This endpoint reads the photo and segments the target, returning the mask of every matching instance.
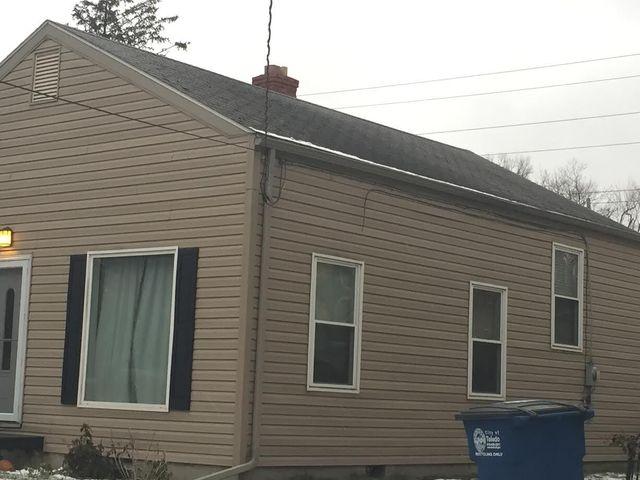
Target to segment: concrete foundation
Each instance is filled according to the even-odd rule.
[[[388,480],[420,480],[453,479],[467,480],[475,478],[476,470],[473,464],[462,465],[396,465],[368,467],[362,466],[338,467],[259,467],[245,475],[243,479],[250,480],[373,480],[377,479]],[[608,472],[624,472],[626,467],[624,462],[598,462],[594,463],[585,463],[584,468],[585,474]]]
[[[385,466],[378,465],[374,466],[311,467],[259,467],[244,475],[247,480],[371,480],[379,479],[390,480],[427,480],[447,478],[466,479],[474,478],[476,468],[472,465],[393,465]]]
[[[377,479],[386,480],[419,480],[454,479],[467,480],[475,478],[475,466],[471,464],[459,465],[394,465],[319,467],[259,467],[238,477],[231,477],[227,480],[373,480]],[[54,468],[62,467],[63,455],[48,453],[39,453],[16,451],[4,451],[0,454],[9,459],[18,467],[48,465]],[[170,467],[174,480],[192,480],[222,470],[227,467],[170,463]],[[585,474],[605,472],[625,472],[626,466],[624,462],[599,462],[595,463],[585,463],[584,468]]]

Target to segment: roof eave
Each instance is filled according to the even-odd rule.
[[[62,28],[54,22],[46,20],[13,51],[0,64],[0,80],[10,72],[32,51],[45,40],[50,39],[59,43],[75,51],[81,55],[153,95],[164,100],[185,113],[207,125],[229,138],[235,138],[249,134],[250,130],[156,78],[138,69],[76,35]]]
[[[640,233],[623,227],[617,228],[605,226],[588,220],[557,212],[544,209],[470,188],[391,167],[374,162],[341,152],[335,151],[294,139],[268,134],[268,146],[272,148],[310,159],[345,168],[350,168],[388,179],[429,189],[435,191],[464,198],[503,210],[508,207],[510,210],[578,228],[604,233],[635,242],[640,242]],[[257,135],[256,146],[264,146],[264,132],[256,131]]]

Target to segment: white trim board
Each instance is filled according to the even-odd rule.
[[[0,422],[20,423],[22,419],[23,395],[24,390],[25,372],[28,323],[29,313],[29,306],[31,279],[32,258],[30,255],[19,256],[0,258],[0,268],[22,268],[21,292],[20,305],[20,317],[18,323],[18,337],[16,359],[15,386],[14,387],[14,406],[12,414],[0,414]]]
[[[518,209],[522,213],[532,214],[544,218],[551,218],[565,226],[572,225],[587,226],[594,230],[618,237],[629,239],[636,242],[640,241],[640,234],[622,226],[618,228],[603,225],[584,218],[532,205],[472,188],[371,161],[361,157],[314,144],[310,142],[276,134],[269,132],[268,137],[270,146],[292,154],[302,156],[306,158],[323,161],[333,165],[345,166],[347,161],[356,169],[383,176],[388,179],[392,179],[424,188],[432,188],[468,199],[482,198],[489,202],[498,202],[503,207],[509,205]],[[260,135],[257,138],[257,145],[264,145],[264,131],[257,129],[251,129]]]
[[[0,63],[0,81],[10,72],[45,40],[52,40],[70,49],[154,96],[164,101],[219,132],[230,139],[245,135],[253,135],[252,131],[239,124],[154,77],[140,70],[111,54],[75,35],[50,20],[46,20]]]

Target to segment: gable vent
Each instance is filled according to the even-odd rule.
[[[38,102],[56,100],[52,98],[58,95],[59,76],[60,66],[60,49],[35,52],[34,70],[32,90],[34,91],[32,97],[32,102]]]

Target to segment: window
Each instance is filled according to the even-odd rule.
[[[10,371],[12,364],[12,349],[14,341],[13,336],[14,331],[15,297],[15,291],[12,287],[6,290],[6,297],[4,313],[4,332],[3,339],[0,346],[2,353],[0,364],[0,370],[5,371]]]
[[[128,251],[88,253],[87,258],[87,278],[85,292],[81,370],[78,405],[85,406],[167,411],[174,325],[174,297],[176,277],[177,248]]]
[[[469,317],[468,386],[468,397],[473,398],[505,398],[506,388],[506,374],[507,288],[472,282],[470,288]]]
[[[583,266],[584,254],[582,250],[557,244],[553,244],[552,273],[552,346],[556,348],[582,350],[583,325],[582,312],[583,284]]]
[[[308,371],[308,389],[313,390],[335,389],[357,391],[359,386],[360,341],[362,306],[363,263],[344,259],[314,254],[312,261]]]

